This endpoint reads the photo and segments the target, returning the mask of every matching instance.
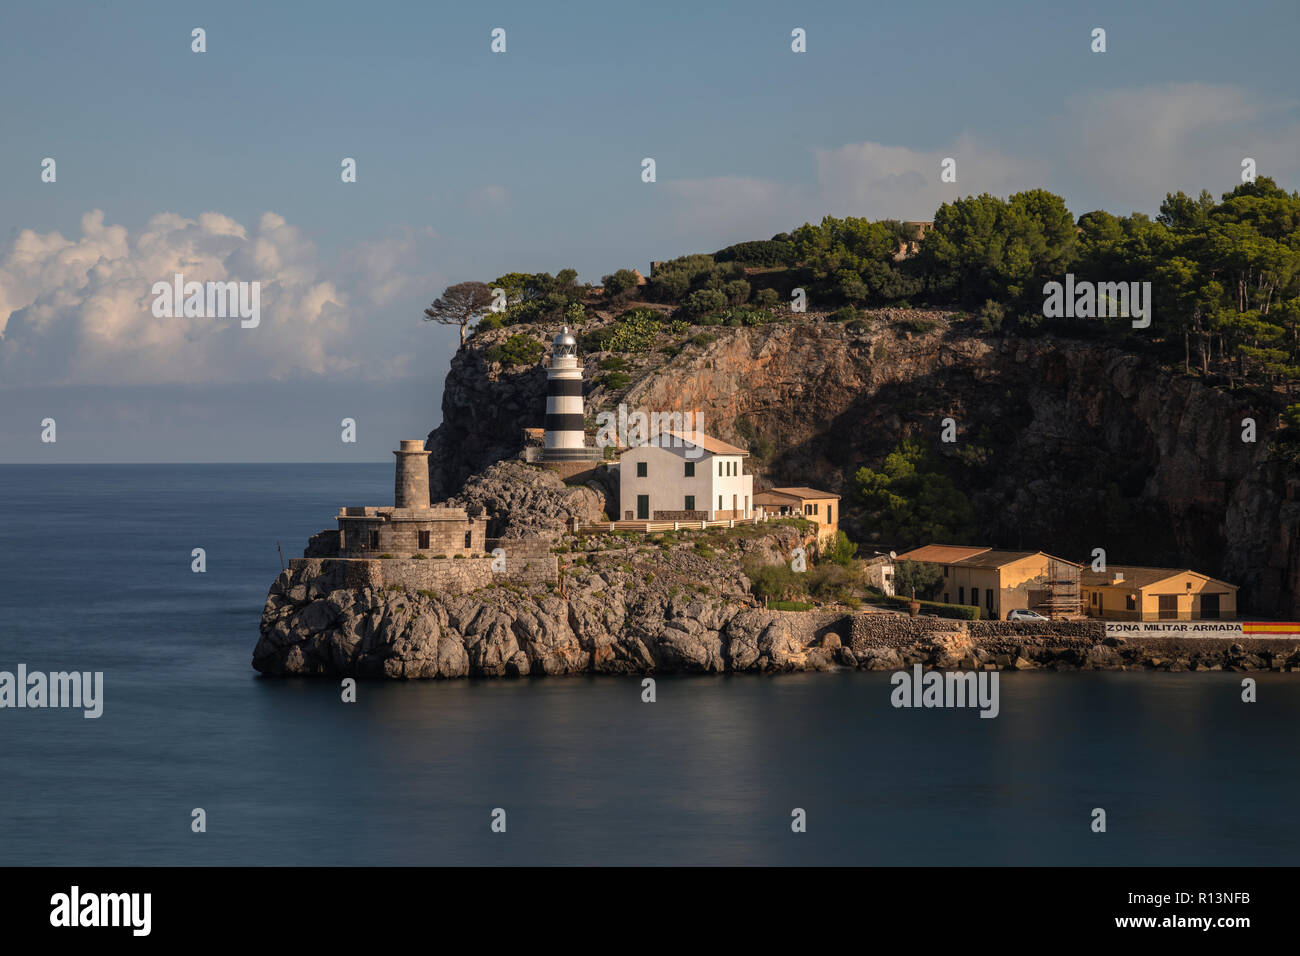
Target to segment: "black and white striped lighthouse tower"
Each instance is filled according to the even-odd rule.
[[[583,460],[589,456],[589,450],[585,448],[583,404],[583,369],[577,354],[577,341],[566,326],[554,340],[551,360],[547,374],[547,391],[544,442],[541,461],[562,461]]]

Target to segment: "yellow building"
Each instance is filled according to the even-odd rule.
[[[834,539],[838,530],[838,511],[839,495],[806,487],[775,487],[754,494],[755,507],[761,507],[767,515],[789,516],[801,516],[818,525],[818,541]]]
[[[939,565],[943,575],[937,591],[937,599],[945,603],[979,607],[981,617],[987,619],[1003,619],[1013,610],[1031,610],[1050,618],[1080,613],[1080,565],[1039,551],[1008,551],[972,546],[927,545],[898,555],[896,561],[911,560]]]
[[[1111,566],[1104,572],[1084,571],[1082,575],[1084,605],[1088,616],[1114,620],[1234,620],[1237,616],[1237,586],[1188,569],[1157,568],[1134,566]]]

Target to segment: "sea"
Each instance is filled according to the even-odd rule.
[[[1004,672],[997,718],[980,718],[978,710],[893,708],[890,674],[847,671],[814,674],[657,677],[654,703],[643,702],[641,678],[597,677],[359,683],[355,703],[344,702],[339,679],[263,679],[250,665],[268,585],[313,532],[330,526],[339,506],[392,501],[392,464],[0,465],[0,670],[103,672],[102,716],[89,720],[78,709],[0,709],[0,865],[912,865],[1292,865],[1300,861],[1300,833],[1291,821],[1300,792],[1300,675],[1256,673],[1257,702],[1242,701],[1242,673]],[[196,548],[203,549],[206,570],[193,571]]]

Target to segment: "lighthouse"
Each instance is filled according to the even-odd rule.
[[[590,450],[585,447],[583,404],[583,369],[577,353],[577,342],[566,325],[554,339],[551,359],[547,373],[547,391],[543,449],[541,460],[551,462],[585,460],[591,456]]]

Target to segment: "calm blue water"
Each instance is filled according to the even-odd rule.
[[[1003,674],[1000,718],[979,720],[974,711],[894,710],[887,673],[659,679],[657,704],[641,704],[639,680],[611,678],[361,684],[359,703],[343,705],[336,681],[262,680],[249,666],[266,589],[280,568],[275,541],[292,557],[341,505],[391,501],[392,465],[0,466],[0,670],[103,670],[106,682],[104,716],[88,721],[77,711],[0,709],[0,864],[490,864],[494,863],[743,864],[1295,864],[1300,840],[1290,820],[1300,789],[1294,743],[1300,718],[1300,677],[1259,675],[1260,703],[1240,703],[1237,674]],[[1108,810],[1108,833],[1089,832],[1093,807]],[[189,571],[193,547],[207,548],[207,574]],[[808,833],[789,832],[794,807],[808,811]],[[490,811],[507,810],[507,833],[490,833]],[[207,810],[207,833],[189,830],[194,807]]]

